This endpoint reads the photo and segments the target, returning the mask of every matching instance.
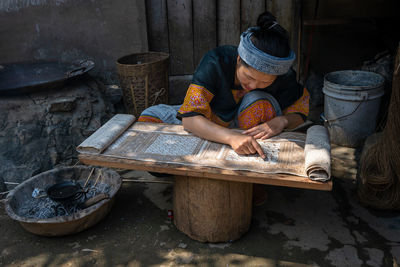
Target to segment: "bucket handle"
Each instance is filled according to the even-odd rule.
[[[323,120],[324,122],[328,124],[328,127],[331,127],[331,122],[340,120],[348,117],[354,114],[358,109],[361,105],[361,104],[367,100],[368,100],[368,93],[364,92],[363,92],[359,95],[361,95],[362,99],[353,111],[350,113],[340,117],[328,120],[325,116],[321,114],[320,116]]]

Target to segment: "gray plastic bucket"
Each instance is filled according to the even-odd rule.
[[[361,145],[365,139],[375,131],[377,118],[381,97],[384,93],[384,78],[380,75],[372,72],[362,71],[347,70],[345,71],[339,71],[328,73],[324,78],[324,85],[323,90],[324,96],[324,107],[325,125],[329,130],[331,142],[338,145],[350,147],[356,147]]]

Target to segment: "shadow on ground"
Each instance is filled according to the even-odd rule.
[[[172,185],[152,183],[124,183],[116,199],[115,205],[107,217],[97,225],[83,232],[71,236],[52,238],[36,236],[25,231],[20,225],[9,218],[1,205],[0,218],[0,266],[174,266],[178,265],[193,266],[197,265],[214,266],[394,266],[395,261],[400,262],[400,213],[381,213],[369,210],[359,205],[356,198],[354,180],[335,179],[333,192],[327,192],[267,186],[268,200],[264,205],[253,208],[253,220],[249,231],[240,239],[231,243],[208,244],[195,241],[178,231],[168,217],[167,210],[172,208]],[[141,172],[135,172],[136,177],[149,174]]]

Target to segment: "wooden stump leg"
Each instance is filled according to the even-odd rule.
[[[203,242],[228,242],[239,238],[248,231],[250,225],[252,212],[252,192],[253,184],[249,183],[226,181],[219,180],[185,176],[175,176],[174,189],[174,223],[178,229],[193,239]]]

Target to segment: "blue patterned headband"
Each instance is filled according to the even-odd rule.
[[[250,66],[261,72],[274,75],[282,75],[287,73],[292,65],[295,58],[295,53],[291,49],[289,56],[285,58],[276,57],[268,54],[262,51],[255,47],[251,40],[251,36],[253,35],[254,31],[259,29],[259,27],[251,27],[241,34],[240,41],[238,48],[238,52],[240,57]]]

